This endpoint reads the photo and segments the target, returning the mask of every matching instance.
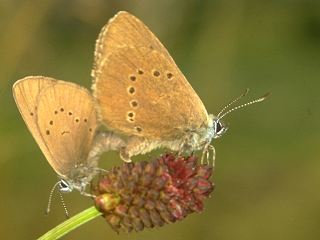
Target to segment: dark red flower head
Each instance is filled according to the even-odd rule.
[[[133,230],[140,231],[146,228],[158,227],[167,223],[171,223],[184,218],[189,214],[195,212],[201,212],[203,209],[203,202],[213,190],[214,185],[209,179],[213,171],[212,167],[205,165],[198,165],[196,156],[185,157],[166,154],[155,160],[150,162],[143,161],[135,163],[125,164],[119,167],[115,167],[112,171],[105,173],[99,180],[98,186],[94,188],[93,193],[98,197],[95,197],[95,203],[97,207],[103,214],[106,220],[116,231],[122,230],[129,232]]]

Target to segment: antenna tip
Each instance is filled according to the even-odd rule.
[[[268,98],[271,94],[271,92],[269,92],[260,97],[261,101],[263,101]]]

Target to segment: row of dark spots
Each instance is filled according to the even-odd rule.
[[[77,117],[73,120],[77,123],[81,122],[79,121],[81,120]],[[50,120],[49,123],[52,127],[54,125],[54,121],[52,120]],[[85,118],[82,120],[86,123],[89,121],[87,120],[89,119]],[[55,110],[54,113],[56,116],[59,112],[58,110]],[[69,116],[72,116],[73,114],[70,110],[68,113]],[[46,130],[46,134],[49,135],[50,135],[50,130]],[[64,108],[60,108],[60,112],[65,112],[64,111]],[[92,132],[92,128],[89,128],[89,131]],[[33,113],[32,114],[33,116]]]
[[[153,70],[152,73],[153,76],[156,77],[160,77],[161,74],[160,71],[156,70]],[[133,74],[129,76],[129,79],[133,82],[135,82],[137,79],[137,77]],[[173,78],[173,74],[171,72],[167,72],[166,75],[169,80],[171,80]],[[142,75],[144,73],[143,70],[140,69],[137,71],[139,75]]]
[[[127,113],[127,121],[132,122],[134,122],[135,112],[131,111],[130,111],[128,112]],[[133,86],[129,86],[127,89],[129,95],[134,95],[136,91],[135,87]],[[137,108],[138,106],[138,101],[133,99],[133,100],[130,101],[129,104],[131,108]],[[132,75],[129,75],[129,80],[133,82],[136,82],[137,78],[138,77],[134,74],[130,74]],[[143,70],[139,69],[138,68],[137,73],[140,75],[144,74]]]
[[[135,87],[131,86],[130,85],[127,89],[127,90],[130,95],[134,95],[135,93]],[[137,79],[136,75],[132,74],[133,75],[129,75],[129,80],[132,80],[130,81],[135,82]],[[139,69],[137,71],[139,75],[142,75],[144,73],[143,70]]]
[[[130,122],[134,122],[135,120],[134,121],[135,116],[135,112],[133,111],[128,111],[127,114],[127,120]],[[131,108],[137,108],[138,106],[138,101],[134,99],[132,99],[129,103]],[[129,95],[134,95],[136,91],[135,87],[133,86],[129,86],[127,89]],[[133,75],[129,75],[129,80],[133,82],[135,82],[137,79],[136,75],[132,74]],[[143,129],[139,126],[135,126],[134,128],[137,132],[141,132],[142,130]],[[137,73],[140,75],[144,74],[143,70],[139,69],[138,68]]]
[[[134,95],[136,91],[135,87],[133,86],[129,86],[127,89],[127,90],[130,95]],[[154,77],[160,77],[161,74],[160,71],[156,70],[152,70],[154,71],[152,73]],[[137,78],[134,74],[130,75],[129,74],[129,79],[133,82],[134,82],[138,79]],[[166,73],[168,80],[171,80],[173,78],[173,74],[170,72],[168,72]],[[138,72],[138,74],[142,75],[144,73],[143,70],[140,69],[136,72]]]
[[[131,123],[135,121],[134,116],[135,118],[135,112],[131,111],[128,111],[127,114],[127,118],[126,118],[128,122],[132,122]],[[131,108],[136,108],[138,107],[138,103],[136,99],[135,101],[134,99],[130,101],[129,104]],[[135,87],[131,86],[130,85],[127,89],[129,95],[134,95],[135,93]],[[130,75],[129,76],[129,80],[133,82],[135,82],[137,79],[136,75],[132,74]],[[139,69],[138,68],[137,73],[141,75],[143,74],[143,70]]]
[[[77,123],[81,121],[80,120],[77,116],[75,119],[75,123],[76,121]],[[89,121],[87,120],[89,119],[85,118],[82,120],[86,123]],[[69,116],[72,116],[73,114],[70,110],[68,113]],[[56,116],[58,114],[58,110],[55,110],[54,113]],[[53,125],[53,121],[52,120],[48,123],[51,125]],[[64,108],[60,108],[60,111],[63,112],[64,112]]]

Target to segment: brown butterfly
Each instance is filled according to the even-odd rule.
[[[30,76],[17,81],[13,87],[13,95],[20,112],[28,128],[51,166],[61,179],[57,184],[62,192],[69,192],[75,189],[79,190],[82,194],[86,194],[85,189],[89,182],[97,172],[97,158],[88,158],[97,128],[97,116],[92,96],[86,89],[76,84],[47,77],[37,76]]]
[[[228,129],[220,120],[228,113],[238,108],[257,102],[263,101],[266,96],[242,105],[223,113],[234,101],[226,106],[217,116],[208,113],[203,103],[179,69],[166,49],[157,38],[139,19],[127,12],[121,11],[112,18],[106,26],[102,29],[96,42],[94,65],[92,73],[94,96],[97,100],[100,118],[110,130],[127,138],[126,146],[121,149],[121,157],[126,161],[131,161],[131,156],[146,153],[156,148],[165,147],[175,151],[193,151],[202,149],[206,152],[210,145],[211,140],[219,137]],[[247,92],[236,100],[240,99]]]

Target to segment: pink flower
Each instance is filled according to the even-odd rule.
[[[140,231],[146,227],[148,228],[157,227],[183,219],[189,214],[202,211],[204,199],[208,198],[213,189],[214,185],[209,179],[213,171],[211,166],[198,164],[195,156],[184,157],[171,154],[165,154],[159,158],[150,162],[145,161],[127,164],[117,167],[101,176],[97,187],[93,188],[93,192],[96,196],[95,203],[98,209],[102,212],[104,217],[114,230],[118,231],[121,230],[128,232],[133,230]]]

